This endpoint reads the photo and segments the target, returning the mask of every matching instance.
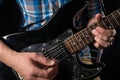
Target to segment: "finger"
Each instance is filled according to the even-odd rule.
[[[102,33],[104,33],[104,35],[109,36],[115,36],[117,32],[116,31],[115,29],[107,29],[107,30],[101,27],[97,27],[96,30]]]
[[[102,15],[99,13],[95,15],[95,19],[98,21],[102,20]]]
[[[99,43],[95,42],[94,45],[96,48],[101,49],[105,48],[113,44],[112,42],[107,42],[107,46],[100,45]]]
[[[53,80],[51,79],[38,77],[36,77],[31,80]]]
[[[49,78],[54,78],[58,73],[57,68],[50,68],[47,70],[49,74],[48,77]]]
[[[111,36],[112,34],[111,30],[108,30],[101,27],[97,27],[96,30],[97,31],[102,34],[106,36]]]
[[[103,49],[103,47],[99,44],[96,42],[93,44],[96,48],[101,49]]]
[[[54,66],[55,62],[54,60],[47,58],[44,56],[40,54],[36,56],[38,57],[35,58],[35,62],[36,61],[41,64],[45,66]]]
[[[41,69],[43,68],[39,69],[36,69],[36,70],[33,75],[35,77],[48,78],[49,76],[49,72],[45,69]],[[50,69],[53,70],[53,69],[54,68]]]
[[[109,37],[98,31],[94,29],[92,32],[94,35],[95,36],[105,41],[109,40]]]
[[[110,37],[109,40],[109,42],[114,42],[114,37]]]
[[[51,79],[39,77],[33,77],[31,78],[24,78],[19,80],[53,80]]]
[[[53,76],[57,75],[58,71],[58,64],[56,62],[55,66],[51,67],[47,67],[43,68],[45,67],[33,69],[36,70],[33,75],[37,77],[49,78]]]
[[[115,36],[117,33],[115,29],[111,29],[113,30],[110,32],[112,32],[112,36]]]
[[[56,69],[54,68],[49,68],[46,70],[38,71],[37,74],[34,75],[34,77],[39,77],[44,78],[48,79],[46,78],[53,79],[58,73],[57,69],[58,71],[57,67]]]
[[[100,34],[111,37],[112,35],[113,37],[116,33],[117,32],[113,29],[105,29],[101,27],[96,27],[96,29],[95,29],[91,32],[97,36]]]
[[[98,47],[102,46],[100,47],[106,47],[110,46],[110,42],[105,42],[107,41],[102,40],[99,38],[95,37],[95,40],[97,44],[97,48]]]
[[[58,64],[54,64],[56,65],[52,68],[54,69],[50,68],[48,68],[47,72],[48,71],[50,75],[49,76],[53,79],[58,73]]]

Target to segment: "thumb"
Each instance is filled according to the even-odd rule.
[[[44,56],[39,54],[35,60],[36,61],[40,64],[44,65],[45,66],[54,66],[55,64],[55,60],[51,59],[48,58]]]
[[[99,13],[95,15],[95,19],[98,21],[102,20],[102,15]]]

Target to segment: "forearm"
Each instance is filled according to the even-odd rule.
[[[15,58],[17,52],[9,48],[4,42],[0,40],[0,61],[4,63],[9,66],[12,66],[12,64]]]

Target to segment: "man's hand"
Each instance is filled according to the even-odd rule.
[[[113,29],[108,30],[100,27],[97,27],[97,28],[92,31],[92,32],[95,36],[95,38],[94,38],[96,42],[95,41],[94,46],[97,48],[101,48],[99,49],[105,48],[113,44],[115,33],[116,35],[116,31]]]
[[[58,68],[57,61],[55,60],[51,60],[47,58],[40,54],[37,54],[33,52],[28,53],[30,52],[24,52],[22,53],[17,53],[17,59],[15,59],[13,67],[24,79],[25,80],[51,80],[56,76],[58,72]]]
[[[100,49],[105,48],[111,45],[112,45],[113,41],[114,41],[114,37],[116,34],[116,33],[115,29],[106,29],[101,26],[97,26],[93,31],[92,29],[92,32],[95,37],[94,38],[95,42],[94,45],[95,47]],[[102,19],[102,18],[101,14],[96,14],[95,17],[90,20],[88,26],[93,23],[97,21],[101,21]]]

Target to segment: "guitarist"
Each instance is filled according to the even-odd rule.
[[[25,80],[52,80],[58,73],[58,61],[57,61],[53,59],[52,60],[44,57],[43,55],[39,55],[34,52],[18,52],[13,50],[6,45],[1,38],[0,43],[0,61],[7,65],[7,66],[11,67],[17,71]],[[20,7],[21,11],[23,15],[23,23],[21,26],[20,30],[28,31],[33,30],[38,30],[46,21],[50,19],[50,18],[54,13],[58,9],[62,6],[72,0],[17,0],[17,2]],[[94,40],[95,40],[94,44],[93,45],[100,50],[109,46],[110,46],[114,39],[116,32],[114,29],[110,29],[110,30],[102,28],[103,27],[99,26],[92,31],[92,32],[95,36]],[[102,19],[102,12],[101,5],[99,1],[100,0],[88,0],[87,11],[89,13],[86,13],[89,20],[87,25],[89,25],[93,23]],[[6,78],[5,79],[4,70],[2,73],[0,70],[0,74],[1,80],[10,80]],[[89,47],[87,47],[81,51],[84,52],[84,50],[89,49]],[[36,24],[31,24],[37,22],[38,21],[40,22]],[[90,56],[89,52],[87,52],[88,54],[87,58],[88,57]],[[32,53],[30,54],[23,54],[25,53]],[[28,25],[31,25],[29,27],[26,27]],[[17,80],[15,79],[9,79],[12,80]],[[95,80],[99,80],[98,78]],[[40,65],[42,66],[37,66]]]

